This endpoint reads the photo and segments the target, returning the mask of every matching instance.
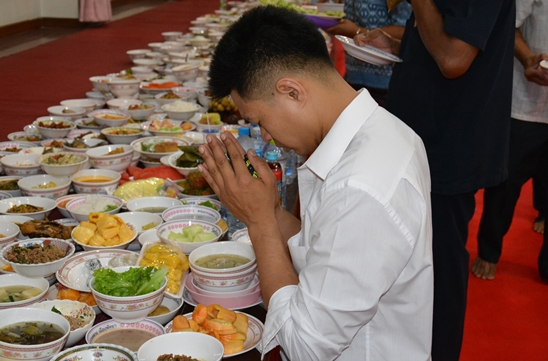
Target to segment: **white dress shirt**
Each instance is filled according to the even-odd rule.
[[[406,125],[377,104],[366,91],[362,91],[343,112],[314,153],[298,171],[302,226],[301,231],[288,241],[294,267],[299,274],[299,285],[282,287],[271,297],[263,337],[263,355],[279,343],[287,356],[294,361],[319,360],[372,360],[409,361],[430,359],[433,299],[433,275],[431,245],[430,178],[426,155],[421,139]]]
[[[523,65],[514,57],[513,89],[512,110],[511,116],[516,119],[533,122],[548,123],[548,87],[529,81],[525,78]],[[548,53],[548,0],[516,0],[516,28],[520,28],[525,41],[528,46],[534,54]]]

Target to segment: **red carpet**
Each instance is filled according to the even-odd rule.
[[[532,194],[531,181],[524,186],[515,214],[512,225],[504,240],[503,254],[499,263],[495,280],[491,281],[481,280],[470,274],[468,306],[462,355],[461,361],[491,360],[495,361],[516,360],[539,361],[548,360],[548,283],[542,281],[537,270],[537,258],[542,242],[542,236],[532,231],[532,224],[537,214],[532,205]],[[476,213],[471,223],[468,246],[472,262],[477,255],[477,243],[476,239],[483,202],[483,195],[480,191],[476,196],[477,204]]]
[[[24,125],[32,123],[38,116],[47,115],[47,108],[65,99],[82,98],[91,88],[89,77],[119,71],[132,66],[125,52],[131,49],[146,48],[149,42],[162,41],[161,33],[165,31],[187,31],[189,21],[203,14],[210,13],[219,6],[218,0],[182,0],[109,24],[103,28],[90,29],[27,51],[0,59],[0,139],[6,140],[9,133],[22,130]],[[495,281],[485,281],[470,277],[469,298],[465,335],[462,357],[462,361],[541,361],[548,360],[548,284],[541,281],[536,266],[536,260],[543,237],[532,231],[532,223],[536,215],[531,204],[531,191],[529,183],[524,190],[518,206],[513,224],[504,244],[504,250]],[[470,228],[469,248],[472,261],[476,256],[476,234],[482,207],[482,198],[479,193],[477,211]],[[341,65],[339,56],[336,61]]]

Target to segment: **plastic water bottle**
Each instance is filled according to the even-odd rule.
[[[250,149],[254,149],[254,140],[250,138],[250,129],[247,127],[241,126],[243,127],[238,128],[238,139],[237,139],[240,144],[244,149],[246,152]]]
[[[273,152],[277,154],[277,160],[280,164],[282,168],[282,175],[283,179],[281,180],[285,181],[286,156],[286,152],[280,147],[277,147],[274,140],[271,140],[270,142],[266,144],[263,148],[263,153],[266,159],[266,154],[269,152]]]
[[[251,137],[254,141],[254,149],[256,154],[260,157],[264,157],[263,148],[265,144],[264,140],[262,139],[260,127],[256,124],[251,124]]]
[[[276,178],[278,190],[279,195],[283,203],[283,171],[281,165],[278,161],[278,153],[274,151],[268,151],[266,154],[266,160],[268,165],[272,171]]]

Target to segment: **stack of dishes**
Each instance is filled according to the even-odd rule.
[[[218,304],[229,309],[244,309],[261,303],[262,299],[258,276],[256,271],[257,265],[252,246],[237,242],[216,242],[199,248],[192,252],[189,257],[191,273],[186,279],[183,297],[186,302],[194,306],[198,304]]]

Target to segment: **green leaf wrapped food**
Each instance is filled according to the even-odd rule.
[[[198,164],[202,164],[204,162],[202,157],[199,151],[197,146],[179,146],[179,148],[183,153],[176,161],[176,166],[184,168],[195,168]]]

